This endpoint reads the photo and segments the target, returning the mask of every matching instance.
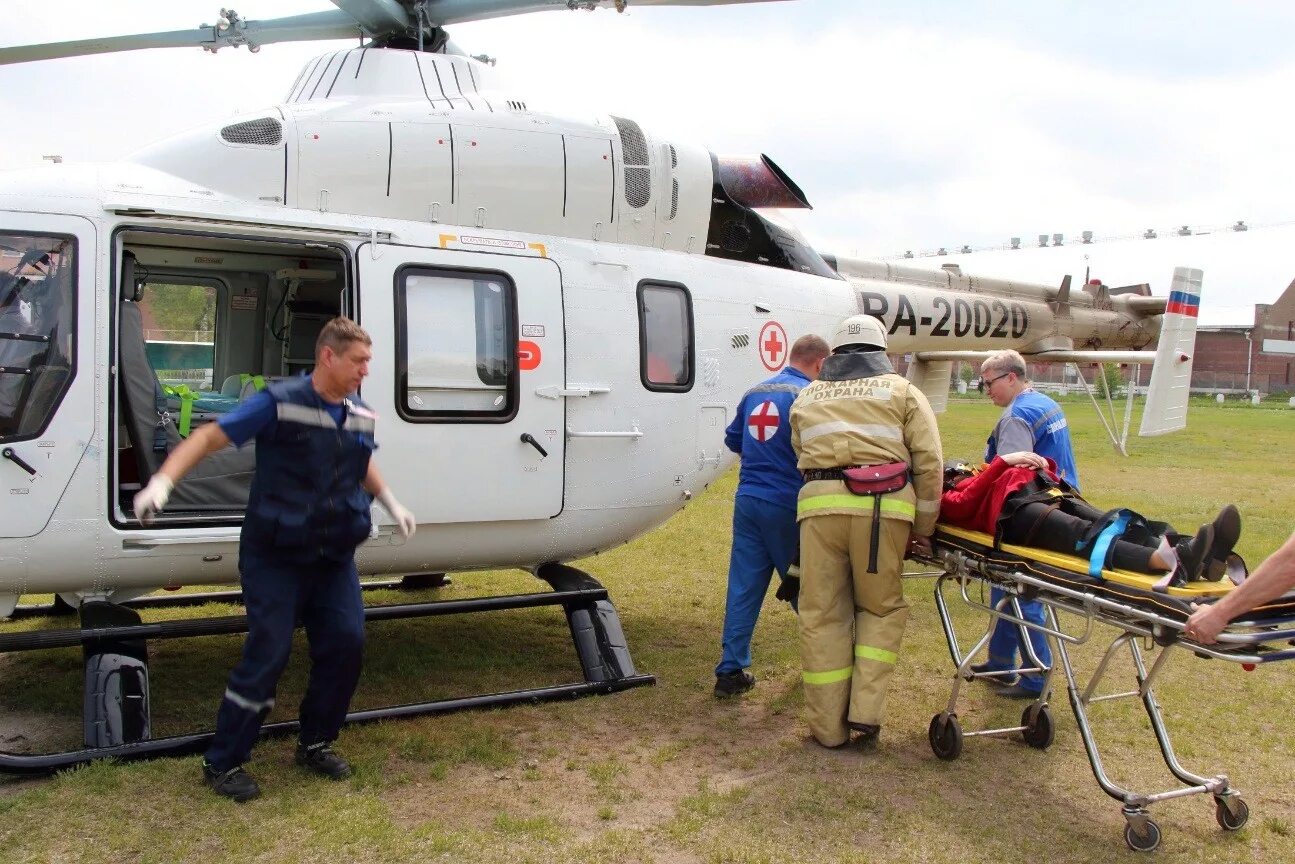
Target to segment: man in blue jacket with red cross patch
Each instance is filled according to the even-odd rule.
[[[825,340],[813,334],[800,337],[791,348],[788,367],[746,392],[726,432],[725,445],[742,458],[734,509],[733,533],[722,644],[722,657],[716,668],[715,697],[726,698],[752,689],[756,678],[747,670],[751,663],[751,642],[758,615],[775,569],[786,585],[789,567],[798,560],[799,532],[796,520],[796,499],[803,482],[791,444],[790,409],[801,388],[816,379],[830,350]]]
[[[349,318],[335,318],[320,331],[312,375],[272,383],[214,422],[200,427],[174,450],[133,501],[135,514],[146,525],[165,507],[172,488],[203,458],[229,445],[256,440],[256,468],[240,540],[239,567],[248,627],[242,658],[231,674],[217,714],[216,730],[203,761],[203,777],[216,793],[242,803],[259,795],[259,785],[243,768],[273,703],[277,682],[288,661],[297,619],[305,626],[312,668],[299,713],[298,765],[338,781],[350,776],[350,765],[332,749],[359,678],[364,638],[364,613],[354,553],[371,531],[370,505],[376,497],[406,539],[414,533],[416,520],[395,498],[372,461],[376,416],[356,395],[372,355],[370,336]]]

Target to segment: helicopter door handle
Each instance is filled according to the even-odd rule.
[[[0,452],[0,456],[11,461],[30,475],[35,476],[37,473],[36,469],[19,457],[11,447],[6,447]]]
[[[520,441],[531,445],[540,453],[541,457],[547,457],[547,452],[540,444],[534,436],[529,433],[523,433],[520,437]]]

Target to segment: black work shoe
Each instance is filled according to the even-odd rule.
[[[223,772],[217,772],[204,760],[202,764],[203,781],[217,794],[239,803],[247,802],[259,796],[261,791],[256,781],[239,766]]]
[[[1009,686],[1015,684],[1019,681],[1019,675],[997,667],[989,661],[969,666],[969,671],[977,675],[983,676],[988,683],[994,683]],[[986,674],[994,672],[1001,673],[993,676]]]
[[[333,751],[330,742],[321,742],[307,746],[299,744],[296,750],[295,761],[299,765],[334,780],[343,780],[349,778],[352,773],[350,765],[341,757]]]
[[[850,722],[846,724],[855,734],[850,742],[860,749],[867,750],[876,748],[881,727],[877,724],[870,724]]]
[[[1029,690],[1018,683],[1011,686],[998,688],[993,691],[996,696],[1015,699],[1029,699],[1034,700],[1038,699],[1040,695],[1040,691]]]
[[[716,682],[713,690],[715,698],[727,698],[739,695],[748,691],[754,687],[756,680],[752,674],[744,670],[739,670],[735,672],[716,676]]]

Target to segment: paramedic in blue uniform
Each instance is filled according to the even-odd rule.
[[[1051,460],[1057,465],[1057,475],[1079,491],[1079,482],[1067,422],[1061,407],[1051,398],[1033,389],[1026,378],[1026,364],[1021,354],[1014,350],[1003,350],[992,353],[981,365],[981,376],[985,392],[1003,412],[988,440],[985,461],[990,462],[997,455],[1018,452],[1032,452]],[[976,672],[995,671],[1016,668],[1021,636],[1018,625],[999,619],[989,645],[989,661],[972,667]],[[1005,686],[995,691],[1000,695],[1018,698],[1036,698],[1044,687],[1041,673],[1027,673],[1014,682],[1004,680]],[[1030,641],[1036,656],[1046,666],[1052,663],[1046,637],[1040,632],[1030,630]],[[1020,605],[1025,619],[1040,625],[1044,624],[1044,609],[1038,601],[1022,601]],[[991,606],[1004,596],[1000,588],[992,588]]]
[[[310,648],[311,669],[306,693],[300,707],[300,732],[295,761],[304,767],[338,781],[351,775],[348,763],[332,749],[360,675],[365,620],[353,552],[370,533],[370,504],[375,497],[390,514],[402,536],[410,537],[416,528],[413,515],[398,503],[373,462],[375,416],[356,395],[372,355],[370,336],[349,318],[335,318],[325,325],[317,339],[314,371],[308,376],[273,382],[215,422],[202,426],[177,447],[134,500],[135,515],[146,524],[165,506],[171,490],[200,460],[226,446],[256,440],[256,468],[240,540],[239,567],[249,629],[241,661],[233,670],[217,715],[216,731],[203,762],[203,777],[216,793],[241,802],[257,797],[260,787],[243,769],[274,700],[276,684],[287,662],[297,619],[304,624]]]
[[[725,445],[742,458],[736,495],[721,659],[715,670],[714,696],[724,699],[752,689],[756,679],[747,669],[751,664],[751,642],[758,615],[775,569],[787,589],[794,589],[796,582],[787,582],[789,565],[798,560],[799,532],[796,520],[796,500],[803,482],[791,444],[789,418],[791,406],[802,387],[816,379],[830,350],[825,340],[813,334],[800,337],[792,346],[786,368],[745,393],[726,432]],[[795,607],[794,590],[779,590],[779,596],[791,600]]]

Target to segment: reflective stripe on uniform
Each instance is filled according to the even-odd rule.
[[[800,432],[800,440],[804,442],[821,436],[845,432],[853,432],[867,438],[881,438],[903,441],[903,431],[900,427],[881,424],[868,424],[852,423],[844,421],[830,421],[809,426]]]
[[[788,383],[765,383],[756,386],[749,390],[746,395],[765,393],[785,393],[798,394],[803,387]]]
[[[339,427],[336,422],[324,409],[281,401],[277,403],[277,420],[282,421],[293,422],[305,425],[335,430]]]
[[[1059,420],[1059,424],[1058,428],[1063,428],[1067,425],[1063,410],[1060,406],[1058,406],[1045,412],[1038,417],[1031,426],[1033,432],[1038,433],[1053,422]]]
[[[850,680],[852,673],[852,667],[845,668],[822,672],[802,671],[802,677],[805,684],[818,685],[823,685],[837,683]]]
[[[807,497],[797,502],[797,517],[819,510],[830,509],[852,509],[869,512],[874,508],[874,496],[862,496],[850,494],[831,494]],[[911,503],[889,497],[881,497],[879,510],[883,513],[893,513],[903,515],[912,519],[916,517],[916,507]]]
[[[356,415],[348,412],[343,425],[343,428],[348,431],[372,435],[375,430],[375,422],[373,418]]]
[[[256,713],[273,707],[275,703],[274,697],[272,697],[262,702],[257,702],[246,698],[235,692],[231,689],[227,688],[224,694],[224,698],[227,699],[237,706],[245,710]]]
[[[862,645],[855,645],[853,654],[857,657],[894,665],[897,661],[897,654],[893,651]]]

